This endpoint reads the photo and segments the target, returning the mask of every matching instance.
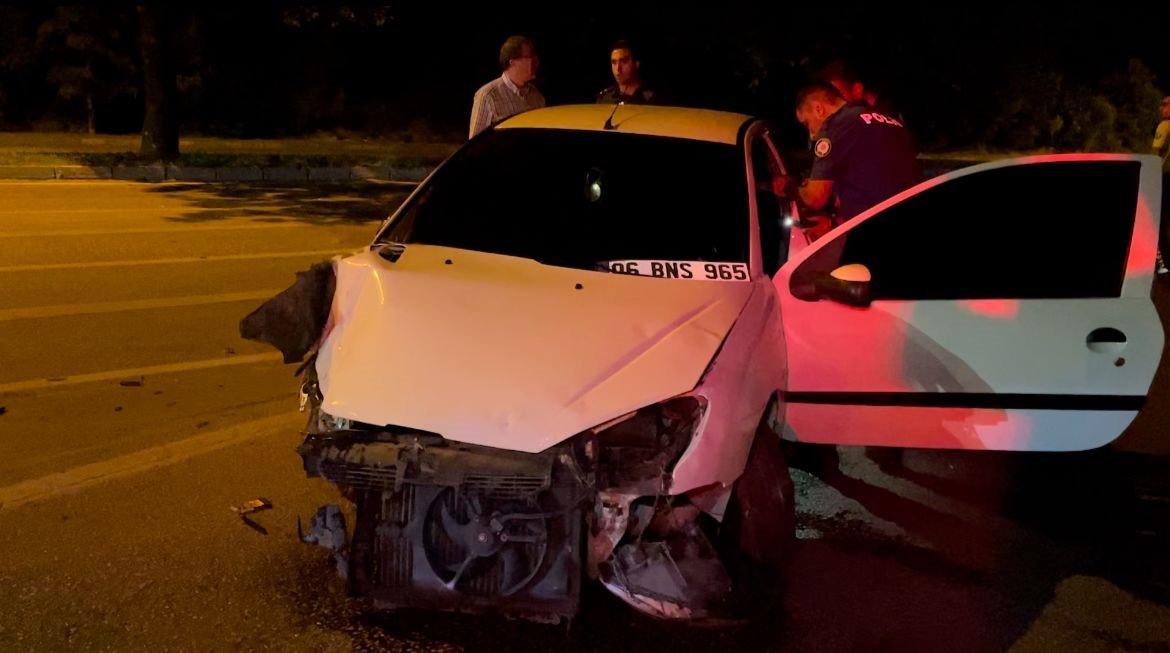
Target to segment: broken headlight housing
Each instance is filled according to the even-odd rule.
[[[638,494],[655,494],[668,489],[670,473],[698,430],[707,407],[706,399],[697,396],[686,395],[646,407],[590,430],[582,444],[587,450],[587,458],[597,462],[597,487],[601,489],[622,488]]]

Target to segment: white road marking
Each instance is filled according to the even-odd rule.
[[[0,273],[40,271],[63,269],[73,269],[78,270],[90,268],[155,265],[252,260],[317,256],[331,256],[337,254],[345,254],[355,251],[354,249],[333,249],[325,250],[230,255],[142,260],[103,261],[24,265],[0,267]]]
[[[183,210],[190,210],[182,207],[175,207],[164,205],[158,205],[153,207],[99,208],[56,208],[0,210],[0,216],[8,216],[22,214],[40,215],[45,214],[70,214],[74,213],[83,214],[113,214],[144,213]]]
[[[162,298],[113,302],[73,304],[6,309],[0,309],[0,322],[21,319],[29,319],[106,313],[148,309],[169,308],[233,302],[249,300],[265,300],[277,294],[281,290],[263,290],[248,292],[208,295],[201,295],[171,298]]]
[[[98,462],[0,488],[0,509],[8,510],[28,503],[50,498],[65,493],[76,492],[107,481],[118,479],[170,465],[204,454],[250,440],[277,431],[299,429],[304,417],[293,410],[289,413],[247,422],[223,429],[168,443]]]
[[[191,225],[174,224],[151,228],[102,229],[81,230],[71,229],[67,230],[18,232],[0,232],[0,238],[43,237],[59,238],[64,237],[85,237],[115,235],[150,234],[157,233],[179,234],[191,232],[255,230],[264,230],[286,228],[302,226],[316,226],[309,223],[298,221],[273,214],[273,217],[289,220],[285,222],[280,222],[257,224]],[[94,213],[99,211],[87,211],[87,213]]]
[[[5,383],[0,383],[0,394],[26,391],[135,377],[248,364],[284,360],[281,353],[265,353],[171,364],[108,371],[77,375],[34,379]]]

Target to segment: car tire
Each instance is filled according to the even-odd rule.
[[[720,530],[721,547],[730,570],[739,580],[740,590],[757,597],[761,594],[772,596],[779,594],[796,546],[794,487],[778,436],[762,421],[755,434],[744,471],[734,485]]]

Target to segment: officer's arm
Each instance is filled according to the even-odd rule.
[[[799,186],[798,191],[800,203],[809,209],[814,210],[819,210],[827,205],[832,194],[833,182],[829,180],[810,180],[805,181]]]
[[[1152,145],[1155,153],[1161,155],[1165,154],[1170,144],[1170,121],[1162,121],[1156,129],[1155,136]]]

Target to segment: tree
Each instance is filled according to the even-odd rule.
[[[305,45],[304,51],[291,53],[289,61],[298,72],[297,86],[287,99],[286,127],[293,133],[340,127],[367,108],[354,103],[355,96],[360,98],[357,67],[346,61],[347,56],[352,57],[368,44],[393,38],[390,34],[396,20],[389,5],[338,6],[294,5],[282,8],[279,19],[283,28],[276,40]]]
[[[175,76],[169,54],[164,42],[167,26],[165,10],[161,6],[142,4],[137,7],[139,20],[139,40],[144,76],[145,116],[141,136],[140,154],[153,160],[173,160],[179,156],[178,129],[175,101]]]
[[[25,72],[33,59],[34,50],[33,45],[25,30],[26,10],[0,5],[0,124],[4,124],[12,118],[12,108],[18,105],[27,112],[29,102],[25,98],[20,98],[20,91],[15,89],[25,84],[30,77]],[[23,104],[17,98],[26,100]]]
[[[1100,85],[1117,109],[1117,131],[1122,147],[1130,151],[1141,152],[1148,151],[1154,129],[1159,120],[1159,103],[1163,95],[1156,85],[1154,73],[1140,59],[1130,59],[1124,72],[1116,72],[1107,76]]]
[[[136,95],[138,90],[134,80],[136,72],[130,41],[129,16],[124,10],[114,7],[62,6],[55,9],[51,17],[41,23],[37,30],[35,49],[40,57],[49,62],[46,78],[54,87],[57,97],[74,106],[82,106],[88,133],[96,131],[96,114],[98,105],[124,95]]]

